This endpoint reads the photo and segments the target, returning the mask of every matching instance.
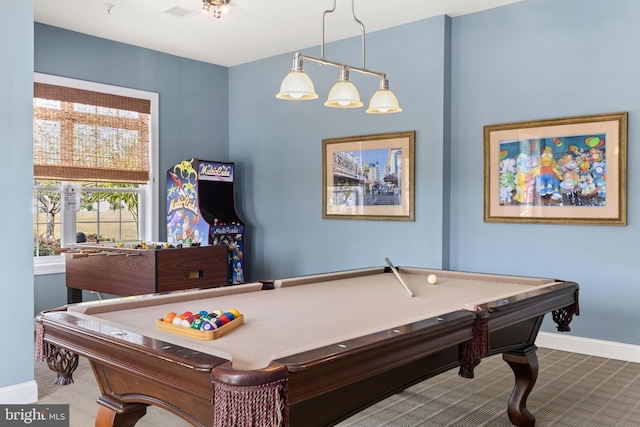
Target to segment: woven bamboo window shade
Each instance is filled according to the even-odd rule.
[[[93,182],[134,183],[143,184],[149,182],[149,120],[151,104],[148,100],[40,83],[34,84],[34,178],[38,180],[55,180]]]

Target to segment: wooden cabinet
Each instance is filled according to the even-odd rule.
[[[228,246],[206,246],[160,249],[133,249],[104,246],[79,244],[71,246],[66,254],[66,282],[69,303],[81,302],[83,289],[118,296],[128,296],[197,288],[211,288],[228,284]]]

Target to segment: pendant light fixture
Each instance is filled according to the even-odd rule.
[[[309,100],[318,98],[311,80],[304,71],[303,61],[306,60],[339,68],[340,70],[338,82],[332,88],[324,105],[333,108],[357,108],[363,106],[357,89],[349,79],[349,72],[354,71],[362,74],[376,76],[380,79],[378,89],[372,97],[366,112],[372,114],[387,114],[401,112],[397,98],[389,88],[389,83],[385,73],[368,70],[365,63],[365,31],[364,24],[356,18],[354,10],[354,0],[351,0],[352,14],[353,19],[362,27],[362,67],[357,67],[328,60],[324,58],[325,32],[325,18],[327,13],[334,13],[336,6],[336,0],[334,0],[332,9],[326,10],[323,15],[321,59],[296,52],[291,71],[284,79],[276,98],[287,100]]]

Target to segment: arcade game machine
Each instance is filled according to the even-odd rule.
[[[225,246],[229,247],[228,284],[237,284],[245,282],[245,258],[244,253],[245,225],[236,212],[234,194],[234,164],[193,159],[180,162],[167,171],[167,242],[172,244]]]

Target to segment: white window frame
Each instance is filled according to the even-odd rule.
[[[143,241],[159,241],[159,128],[159,94],[157,93],[74,79],[38,73],[34,73],[34,82],[87,90],[149,100],[151,104],[149,141],[150,145],[150,168],[149,183],[145,186],[144,194],[139,207],[141,212],[140,221],[140,227]],[[34,257],[34,275],[65,273],[65,256],[57,256]]]

